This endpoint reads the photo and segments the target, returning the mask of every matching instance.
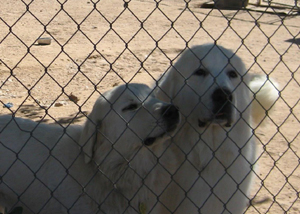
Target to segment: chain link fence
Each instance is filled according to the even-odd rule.
[[[215,43],[231,49],[243,59],[249,72],[266,75],[280,84],[278,88],[280,96],[273,113],[265,118],[265,125],[254,128],[253,132],[257,138],[259,170],[255,174],[255,183],[251,189],[250,204],[244,213],[300,213],[299,193],[300,189],[299,152],[300,109],[299,102],[300,87],[299,64],[300,57],[299,46],[300,42],[299,31],[300,27],[299,2],[294,0],[262,1],[249,1],[247,8],[240,10],[221,10],[202,6],[207,1],[181,0],[123,0],[100,0],[96,1],[84,0],[3,0],[0,5],[0,95],[0,115],[12,115],[36,121],[41,126],[40,122],[58,125],[63,129],[74,123],[83,124],[99,96],[116,86],[134,82],[152,84],[175,63],[182,51],[196,45],[207,43]],[[147,213],[142,202],[137,210],[133,208],[133,213]],[[4,211],[4,196],[0,193],[0,213]],[[39,38],[49,38],[51,42],[45,45],[39,43]],[[0,175],[0,190],[4,185],[4,175]],[[26,201],[22,201],[23,192],[18,198],[26,208]],[[155,195],[148,184],[144,184],[148,190]],[[11,213],[22,213],[17,208]],[[48,207],[43,205],[39,213]],[[68,213],[76,213],[72,207]],[[6,142],[0,142],[3,149]],[[51,194],[49,201],[56,197]],[[1,126],[0,135],[5,129]],[[32,171],[34,175],[38,172]]]

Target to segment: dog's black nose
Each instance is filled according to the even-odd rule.
[[[166,125],[165,131],[168,132],[175,130],[178,124],[180,119],[179,112],[179,111],[174,105],[170,104],[171,105],[164,106],[162,109],[162,118],[164,121]]]
[[[222,105],[224,104],[228,101],[232,101],[232,94],[228,89],[224,88],[219,88],[217,89],[216,89],[212,95],[212,99],[214,103],[217,103]]]
[[[166,120],[175,120],[179,118],[179,114],[178,110],[174,105],[170,104],[171,105],[164,106],[162,109],[162,117]]]

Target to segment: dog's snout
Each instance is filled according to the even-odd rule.
[[[179,113],[177,108],[173,105],[168,105],[162,108],[162,114],[163,118],[167,120],[178,119],[179,117]]]
[[[215,116],[215,118],[219,120],[226,121],[226,122],[225,126],[229,127],[231,126],[233,107],[232,103],[233,99],[233,96],[230,90],[229,90],[225,88],[219,88],[215,90],[212,95],[212,98],[214,105],[212,112]]]
[[[216,103],[226,103],[228,101],[232,101],[232,95],[230,91],[228,89],[224,88],[220,88],[216,89],[212,95],[212,100]]]

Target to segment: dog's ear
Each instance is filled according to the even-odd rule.
[[[99,97],[94,105],[92,111],[88,116],[86,121],[82,132],[80,137],[79,144],[81,146],[84,153],[85,163],[89,163],[93,158],[94,152],[94,148],[96,143],[101,143],[101,136],[100,131],[101,125],[104,115],[108,114],[108,108],[111,106],[106,104],[109,103],[103,97]]]
[[[80,138],[79,143],[81,147],[82,145],[82,149],[84,153],[84,155],[85,163],[89,163],[92,160],[94,151],[94,147],[97,140],[97,133],[100,126],[100,122],[97,122],[94,112],[92,110],[92,113],[88,116],[87,121],[86,121],[82,132]]]
[[[269,116],[270,114],[274,108],[274,106],[279,98],[279,90],[278,92],[279,85],[274,79],[270,78],[265,75],[261,75],[255,74],[257,75],[252,75],[248,86],[250,87],[253,101],[251,104],[252,116],[255,123],[258,124],[262,123],[262,122],[266,116],[267,111]]]
[[[179,71],[174,68],[170,68],[161,78],[158,82],[157,87],[156,85],[155,93],[158,99],[159,99],[166,102],[171,102],[172,100],[178,92],[180,90],[176,89],[179,87],[179,84],[181,88],[182,87],[183,77],[180,76]]]
[[[158,80],[155,92],[158,99],[162,100],[166,102],[172,102],[172,99],[175,99],[178,94],[186,84],[186,80],[192,75],[193,68],[195,69],[199,67],[199,60],[195,55],[190,49],[188,49],[184,51],[175,64],[172,65],[166,73],[164,73],[162,77]],[[193,66],[190,69],[189,66]],[[189,65],[192,64],[194,65]]]
[[[169,102],[172,97],[173,87],[173,85],[170,85],[168,80],[167,82],[166,80],[169,75],[167,72],[166,76],[162,77],[162,78],[157,85],[155,89],[155,93],[158,99],[163,100],[161,101]]]

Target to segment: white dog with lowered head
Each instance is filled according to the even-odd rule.
[[[159,99],[172,103],[179,108],[182,118],[179,131],[172,140],[174,147],[168,151],[177,154],[177,169],[173,177],[173,182],[159,198],[162,205],[157,212],[164,213],[188,213],[219,214],[229,213],[238,214],[243,213],[249,201],[249,194],[253,177],[253,167],[257,160],[256,153],[255,137],[253,135],[252,123],[253,117],[263,118],[266,112],[274,103],[278,97],[278,92],[275,86],[263,76],[254,78],[247,71],[241,59],[233,52],[223,47],[211,44],[192,47],[186,50],[172,67],[159,81],[156,90],[156,94]],[[259,98],[258,102],[253,102],[254,97]]]
[[[164,143],[179,123],[179,114],[177,109],[172,105],[161,101],[153,97],[153,93],[148,86],[140,84],[129,84],[117,87],[103,94],[96,102],[84,126],[72,126],[64,127],[57,125],[48,125],[10,116],[0,116],[0,207],[10,212],[16,212],[23,208],[23,214],[34,213],[75,213],[85,214],[100,213],[136,213],[145,212],[145,206],[149,199],[149,192],[164,181],[159,179],[160,173],[156,172],[157,158],[155,154],[164,150]]]

